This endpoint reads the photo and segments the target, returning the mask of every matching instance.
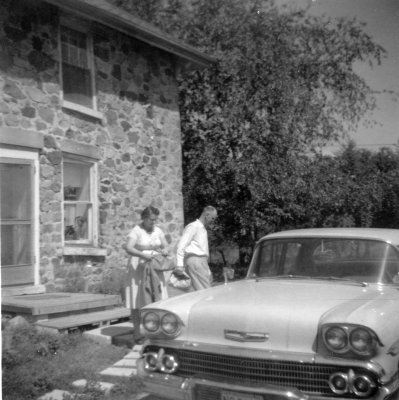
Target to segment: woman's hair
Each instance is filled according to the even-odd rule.
[[[152,206],[147,206],[141,213],[141,218],[144,219],[149,218],[151,215],[158,216],[160,213],[159,209],[156,208]]]

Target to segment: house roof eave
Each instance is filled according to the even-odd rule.
[[[215,58],[205,54],[194,48],[179,41],[150,24],[109,3],[105,0],[43,0],[48,3],[68,12],[80,15],[90,20],[98,22],[117,30],[153,46],[175,55],[181,59],[181,64],[184,69],[197,69],[209,67],[216,62]]]

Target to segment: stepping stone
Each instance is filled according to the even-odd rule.
[[[138,394],[135,400],[146,400],[146,399],[150,400],[150,397],[151,395],[147,393],[143,392],[144,393],[140,393],[139,396]]]
[[[123,359],[114,364],[114,367],[123,367],[136,368],[137,359],[131,358],[133,359]]]
[[[137,371],[136,368],[118,367],[110,367],[100,372],[101,377],[102,376],[115,377],[125,378],[129,378],[135,375],[137,375]]]
[[[56,389],[38,398],[38,400],[62,400],[66,397],[65,396],[71,395],[71,393],[67,391],[61,390]]]
[[[115,384],[107,382],[103,382],[99,381],[101,382],[96,382],[98,386],[99,389],[107,395],[109,394],[111,390],[115,385]],[[72,383],[72,386],[78,389],[84,389],[87,385],[87,380],[85,379],[79,379],[81,380],[77,380]]]
[[[141,358],[141,357],[140,353],[135,351],[132,351],[128,353],[124,358],[125,359],[137,359]]]

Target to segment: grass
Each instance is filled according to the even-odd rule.
[[[4,348],[4,338],[7,330],[3,331],[2,371],[2,392],[4,400],[35,400],[42,395],[56,389],[74,391],[70,383],[79,379],[86,379],[89,384],[79,396],[79,400],[97,400],[105,398],[95,383],[99,378],[97,373],[119,361],[130,350],[126,348],[103,344],[99,344],[85,337],[80,333],[60,334],[38,331],[33,325],[13,329],[11,344]],[[138,384],[134,379],[126,380],[115,386],[111,396],[113,400],[120,400],[133,397],[131,396],[138,391]],[[70,399],[78,399],[77,395],[72,394]]]

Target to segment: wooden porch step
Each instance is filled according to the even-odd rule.
[[[110,295],[87,293],[78,293],[58,292],[56,293],[50,293],[26,295],[2,296],[2,312],[11,313],[30,317],[35,321],[61,317],[77,314],[82,314],[97,311],[101,311],[122,306],[121,297],[118,295]]]
[[[103,311],[91,312],[83,314],[74,315],[46,320],[41,320],[36,322],[37,326],[53,329],[60,331],[64,331],[88,325],[100,325],[98,326],[108,325],[130,317],[130,309],[121,307]]]

